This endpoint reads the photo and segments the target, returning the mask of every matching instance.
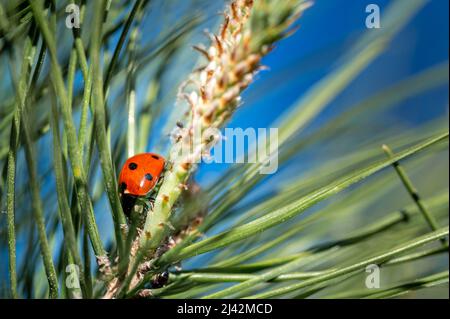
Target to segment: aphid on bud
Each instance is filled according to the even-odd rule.
[[[160,288],[164,286],[168,283],[169,277],[169,272],[167,271],[165,271],[161,273],[156,275],[151,282],[151,287],[154,289]]]

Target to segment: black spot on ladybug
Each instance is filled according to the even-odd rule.
[[[120,191],[122,192],[126,190],[127,186],[128,185],[124,182],[123,181],[120,185]]]
[[[136,169],[138,165],[137,164],[132,162],[132,164],[131,162],[128,166],[130,170],[135,170]]]
[[[153,157],[154,159],[159,160],[159,156],[155,155],[152,155],[152,159]]]
[[[151,174],[147,173],[146,175],[145,173],[145,180],[146,178],[149,182],[150,181],[154,178],[153,177]]]

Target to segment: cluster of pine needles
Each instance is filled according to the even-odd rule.
[[[394,1],[386,11],[382,30],[364,33],[348,47],[335,66],[290,106],[276,105],[280,115],[271,126],[278,128],[278,172],[273,175],[259,175],[259,163],[233,164],[218,178],[197,184],[194,176],[198,167],[186,159],[168,156],[175,143],[191,143],[189,134],[171,138],[170,134],[180,121],[189,129],[223,128],[246,101],[244,91],[253,85],[255,76],[273,86],[269,73],[260,73],[264,59],[286,37],[295,32],[305,10],[312,10],[310,1],[296,0],[172,1],[152,0],[86,1],[0,1],[0,263],[0,298],[389,298],[401,296],[441,296],[448,282],[448,169],[448,122],[444,115],[412,127],[395,123],[386,129],[385,116],[404,101],[448,84],[448,62],[435,65],[396,83],[390,84],[316,125],[317,118],[387,49],[393,39],[426,4],[426,0]],[[171,163],[142,229],[135,229],[123,212],[117,188],[118,170],[129,155],[151,151],[166,155]],[[367,268],[379,266],[380,287],[371,290],[366,286]],[[79,8],[80,28],[66,28],[69,3]],[[210,151],[210,141],[202,141],[190,161]],[[267,92],[255,86],[254,96],[263,101]]]

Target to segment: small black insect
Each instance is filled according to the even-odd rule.
[[[156,275],[153,279],[151,283],[152,288],[157,289],[155,288],[160,288],[164,286],[168,283],[169,277],[169,272],[167,271],[165,271],[161,273]]]

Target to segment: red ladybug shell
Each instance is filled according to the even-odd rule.
[[[165,164],[165,159],[160,155],[153,153],[142,153],[129,158],[123,166],[119,178],[119,189],[121,194],[136,196],[145,196],[154,188],[163,171]]]

